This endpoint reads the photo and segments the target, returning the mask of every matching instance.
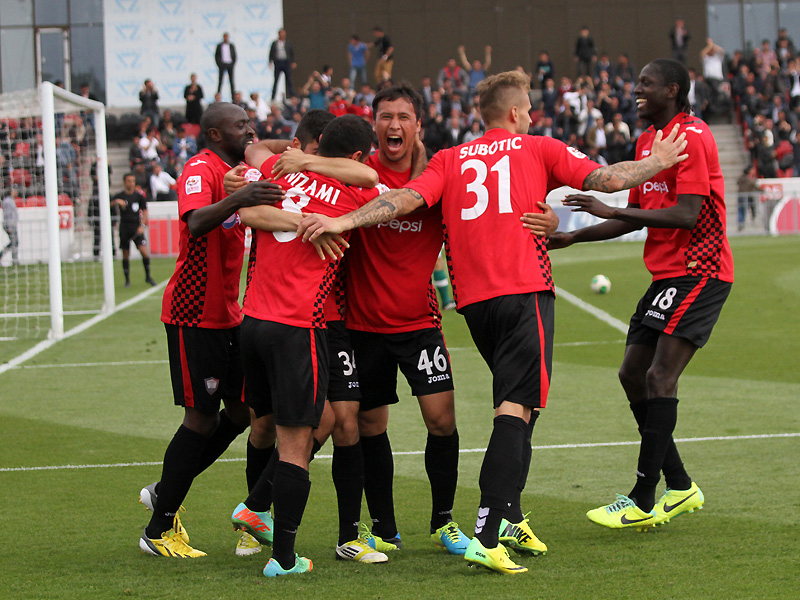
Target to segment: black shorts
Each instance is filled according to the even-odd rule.
[[[119,231],[120,245],[120,249],[126,251],[130,249],[130,242],[133,241],[136,247],[145,246],[147,243],[144,233],[140,234],[138,232],[139,225],[134,226],[132,225],[120,224]]]
[[[397,368],[403,372],[414,396],[424,396],[453,390],[453,379],[449,354],[441,331],[437,328],[428,328],[415,331],[389,334],[349,330],[358,367],[361,393],[361,410],[365,411],[398,402],[397,389]]]
[[[242,359],[246,381],[245,390],[245,400],[258,417],[273,413],[276,425],[292,427],[307,426],[317,427],[324,407],[324,401],[327,393],[329,368],[327,330],[316,328],[302,328],[245,316],[242,324],[241,345]]]
[[[330,363],[328,393],[328,400],[332,402],[341,401],[360,401],[361,397],[358,374],[355,361],[353,349],[347,329],[342,321],[328,321],[328,342]]]
[[[533,408],[542,408],[546,405],[552,370],[554,323],[554,294],[548,291],[501,296],[466,306],[460,311],[464,316],[476,346],[493,374],[493,400],[495,409],[505,400]]]
[[[655,346],[661,333],[683,338],[698,347],[704,346],[708,340],[732,287],[731,283],[705,277],[685,276],[654,281],[640,301],[630,322],[626,345],[637,344]]]
[[[219,410],[221,400],[236,401],[243,401],[243,372],[241,363],[239,342],[240,334],[240,326],[229,329],[213,329],[165,324],[167,336],[169,363],[175,405],[194,408],[202,413],[213,414]]]

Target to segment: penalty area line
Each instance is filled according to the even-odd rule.
[[[162,466],[162,461],[149,461],[147,462],[136,462],[101,464],[61,465],[30,467],[8,467],[0,468],[0,472],[23,472],[94,469],[152,466]],[[686,443],[718,441],[733,441],[763,439],[795,438],[800,437],[800,432],[791,433],[760,434],[732,436],[713,436],[690,438],[677,438],[675,442]],[[564,444],[533,446],[532,450],[549,450],[628,446],[639,445],[640,441],[625,441],[623,442],[607,442]],[[393,452],[393,456],[415,456],[424,455],[425,451],[403,451]],[[225,459],[219,459],[215,462],[230,463],[245,462],[246,458],[229,458]],[[486,448],[474,448],[470,449],[461,449],[459,453],[480,453],[485,452]],[[333,455],[316,455],[316,459],[331,459]]]
[[[556,292],[557,296],[561,297],[570,303],[594,316],[601,321],[624,334],[627,335],[628,329],[628,325],[604,311],[582,300],[576,296],[556,286]]]
[[[61,340],[48,339],[38,343],[32,348],[4,364],[0,365],[0,376],[7,371],[15,368],[53,346],[57,343],[78,334],[103,321],[113,315],[145,299],[155,293],[162,290],[167,282],[162,283],[143,292],[118,305],[110,312],[100,314],[78,325],[65,333]]]

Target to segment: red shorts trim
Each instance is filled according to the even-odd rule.
[[[670,335],[674,332],[680,320],[700,293],[705,286],[708,280],[708,277],[703,277],[681,303],[675,311],[663,332]]]

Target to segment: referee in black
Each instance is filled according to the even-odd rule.
[[[123,176],[124,190],[113,197],[110,203],[112,209],[118,207],[120,214],[119,235],[122,254],[122,262],[125,279],[125,287],[130,287],[130,270],[129,261],[131,240],[132,240],[141,254],[146,276],[145,281],[152,286],[157,285],[150,273],[150,257],[145,234],[145,227],[147,223],[147,202],[145,196],[136,189],[135,176],[131,172]]]

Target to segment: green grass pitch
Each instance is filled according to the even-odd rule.
[[[166,560],[141,554],[136,544],[149,515],[137,501],[139,488],[158,478],[164,450],[182,415],[171,402],[164,330],[160,322],[160,291],[0,375],[0,485],[3,513],[0,525],[0,597],[7,599],[142,598],[542,598],[786,598],[798,595],[800,513],[798,455],[800,448],[800,315],[800,237],[733,239],[737,281],[709,344],[697,354],[681,380],[677,439],[688,470],[705,492],[706,508],[649,533],[604,530],[588,521],[583,513],[629,490],[634,479],[636,448],[637,433],[616,376],[624,347],[624,334],[561,298],[557,302],[554,376],[548,406],[536,425],[531,472],[522,502],[536,533],[550,548],[546,557],[518,559],[530,572],[515,577],[468,569],[464,560],[434,550],[428,538],[429,494],[422,453],[426,431],[405,382],[400,385],[401,403],[392,409],[389,433],[396,455],[395,500],[404,547],[384,565],[360,565],[335,561],[336,509],[327,444],[311,467],[312,492],[297,542],[298,550],[315,561],[312,574],[269,581],[260,574],[269,552],[239,559],[232,552],[237,538],[228,522],[232,508],[245,497],[244,436],[235,442],[224,458],[197,479],[186,501],[185,523],[194,545],[209,555],[199,560]],[[490,378],[459,315],[445,314],[445,332],[452,355],[461,446],[461,460],[455,516],[467,533],[472,533],[479,494],[476,478],[491,427]],[[637,242],[584,245],[553,253],[553,274],[558,286],[626,323],[648,281]],[[20,354],[31,341],[0,342],[0,364]],[[589,289],[590,278],[600,272],[612,280],[611,294],[595,295]],[[156,260],[153,274],[159,282],[169,277],[174,261]],[[120,302],[147,290],[135,276],[132,289],[118,288]]]

